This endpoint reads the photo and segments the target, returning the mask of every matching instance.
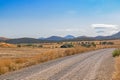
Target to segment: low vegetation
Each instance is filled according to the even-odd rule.
[[[112,57],[120,56],[120,49],[115,49],[117,50],[114,50],[112,54],[114,56]]]
[[[0,61],[0,74],[4,74],[4,73],[13,71],[26,67],[40,63],[41,63],[51,60],[62,57],[67,56],[68,56],[76,54],[81,53],[88,51],[95,50],[95,48],[90,48],[80,47],[76,47],[74,48],[60,49],[47,50],[46,52],[34,55],[29,57],[30,56],[26,57],[20,57],[16,58],[18,57],[14,58],[16,57],[6,58],[1,58]],[[24,52],[24,49],[23,50]]]
[[[102,45],[114,45],[114,43],[112,42],[108,42],[104,41],[99,43]]]
[[[70,48],[75,47],[71,44],[64,44],[60,47],[63,48]]]
[[[10,45],[13,45],[6,48],[0,48],[0,74],[2,74],[13,71],[18,70],[22,68],[37,64],[52,60],[58,58],[72,55],[81,53],[94,50],[98,49],[107,48],[115,47],[116,45],[111,46],[107,45],[100,45],[98,41],[94,42],[93,41],[89,42],[90,41],[84,41],[86,42],[82,41],[83,42],[77,41],[79,42],[66,42],[52,43],[36,44],[19,44],[15,46],[17,47],[12,47],[16,45],[9,44]],[[7,43],[5,43],[1,45],[3,46],[7,44],[8,45]]]
[[[92,43],[87,42],[85,43],[81,43],[81,46],[89,48],[90,47],[96,47],[96,45],[93,41]]]
[[[120,56],[118,57],[116,57],[115,62],[115,72],[113,74],[113,79],[111,80],[120,80]]]
[[[113,75],[113,80],[120,80],[120,49],[116,49],[113,53],[113,57],[115,57],[115,71]]]

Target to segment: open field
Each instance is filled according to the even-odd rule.
[[[116,53],[119,54],[119,55],[116,55],[115,62],[115,70],[113,74],[113,80],[120,80],[120,53],[120,49],[117,49],[118,52]]]
[[[84,41],[80,42],[81,41],[75,42],[68,42],[52,43],[48,43],[32,44],[18,44],[13,46],[17,46],[15,47],[11,47],[11,49],[9,45],[9,47],[4,46],[0,48],[0,74],[2,74],[13,71],[18,70],[22,68],[37,64],[52,60],[58,58],[72,55],[77,54],[78,54],[89,51],[105,48],[110,48],[119,47],[120,45],[120,41],[118,40],[111,40],[107,41],[102,41],[105,44],[100,44],[101,41]],[[60,48],[61,45],[68,43],[66,44],[71,44],[75,47],[69,48]],[[88,43],[89,44],[94,42],[95,44],[95,46],[88,46]],[[107,44],[104,42],[111,42],[115,43],[111,45],[112,44]],[[82,43],[87,44],[87,47],[86,45],[82,46],[80,45],[82,44],[84,44]],[[41,46],[42,44],[42,48]],[[19,45],[21,46],[18,46]]]
[[[120,80],[120,57],[117,57],[115,60],[115,72],[113,74],[113,80]]]
[[[3,79],[10,80],[112,80],[112,75],[114,68],[114,64],[113,66],[114,60],[114,58],[112,56],[112,51],[115,49],[111,49],[111,48],[109,49],[103,49],[87,52],[86,52],[83,54],[78,54],[61,58],[54,60],[46,62],[41,64],[37,64],[37,65],[25,68],[14,72],[5,74],[0,76],[0,80],[5,80]]]
[[[0,80],[120,80],[120,21],[120,0],[0,0]]]
[[[58,49],[41,49],[25,48],[5,48],[7,49],[3,48],[3,50],[1,47],[0,51],[4,54],[0,54],[0,72],[1,74],[12,71],[20,69],[24,67],[25,67],[36,64],[51,60],[61,57],[72,55],[77,53],[81,53],[87,51],[93,50],[95,48],[76,48],[60,49],[62,48]]]

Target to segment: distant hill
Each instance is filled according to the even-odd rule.
[[[40,41],[40,40],[32,38],[16,38],[18,39],[13,39],[7,40],[4,42],[16,44],[21,43],[39,43]]]
[[[93,38],[98,40],[102,39],[104,39],[109,36],[97,36]]]
[[[0,37],[0,41],[4,41],[9,39],[10,38]]]
[[[71,35],[68,35],[63,38],[67,39],[74,39],[75,37]]]
[[[119,38],[120,40],[120,32],[117,33],[112,35],[111,37],[117,39]]]
[[[38,38],[41,40],[42,40],[46,39],[43,37]]]
[[[47,38],[44,40],[56,41],[66,40],[65,39],[65,38],[57,36],[52,36]]]
[[[83,36],[75,37],[71,35],[68,35],[64,37],[57,36],[53,36],[46,38],[41,38],[37,39],[33,38],[21,38],[13,39],[9,39],[2,37],[0,39],[1,39],[0,42],[1,40],[8,43],[18,44],[19,43],[36,43],[49,42],[65,41],[78,41],[89,40],[87,41],[94,40],[100,40],[113,39],[120,39],[120,32],[117,33],[110,36],[99,36],[93,37]]]
[[[80,37],[77,37],[73,40],[78,40],[76,41],[83,40],[81,41],[86,40],[95,40],[94,37],[82,36],[78,36]]]
[[[98,36],[94,38],[100,40],[105,39],[120,39],[120,32],[117,33],[110,36]]]

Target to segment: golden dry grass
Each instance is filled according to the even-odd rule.
[[[52,47],[58,45],[56,46],[60,46],[62,44],[57,45],[56,43],[50,44],[47,45],[46,43],[45,46],[46,47],[48,48],[32,48],[28,47],[30,48],[25,47],[17,48],[0,48],[0,74],[4,74],[4,73],[13,71],[26,67],[40,63],[41,63],[52,60],[58,58],[72,55],[85,52],[94,50],[98,49],[107,48],[116,47],[116,45],[98,45],[95,47],[85,48],[87,47],[82,47],[76,44],[79,42],[74,42],[75,47],[73,48],[53,48],[49,48],[49,46],[51,47],[51,45],[53,45]],[[100,43],[98,42],[100,41],[96,42],[96,43]],[[118,48],[118,45],[117,46]]]
[[[0,59],[0,74],[5,74],[3,73],[14,71],[22,68],[26,66],[25,65],[24,63],[28,61],[27,60],[26,58],[21,58],[17,59],[13,58],[15,59],[11,58],[4,59],[6,58],[2,59]]]
[[[116,57],[115,62],[115,71],[113,75],[113,80],[120,80],[120,57]]]
[[[9,47],[12,48],[17,46],[15,45],[2,42],[0,42],[0,47],[4,48],[2,47],[7,48]]]
[[[57,49],[53,49],[47,50],[47,51],[43,53],[37,54],[31,56],[25,57],[4,57],[0,58],[0,74],[4,74],[4,73],[13,71],[26,67],[40,63],[41,63],[51,60],[62,57],[72,55],[79,53],[85,52],[88,51],[93,50],[96,48],[91,48],[79,47],[75,47],[77,48],[73,48],[61,49],[62,48]],[[13,51],[14,51],[12,47],[11,50],[9,47],[8,51],[12,50]],[[23,48],[23,53],[25,54],[27,53],[24,53],[24,49]],[[16,48],[15,49],[16,51]],[[17,55],[17,52],[16,53]]]

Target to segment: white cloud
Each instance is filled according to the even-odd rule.
[[[107,36],[107,35],[111,35],[116,33],[120,30],[118,25],[108,24],[92,24],[91,27],[95,30],[97,34],[101,34]],[[102,33],[97,33],[100,31]]]
[[[118,25],[108,24],[92,24],[91,26],[95,29],[103,28],[107,28],[118,29]]]

